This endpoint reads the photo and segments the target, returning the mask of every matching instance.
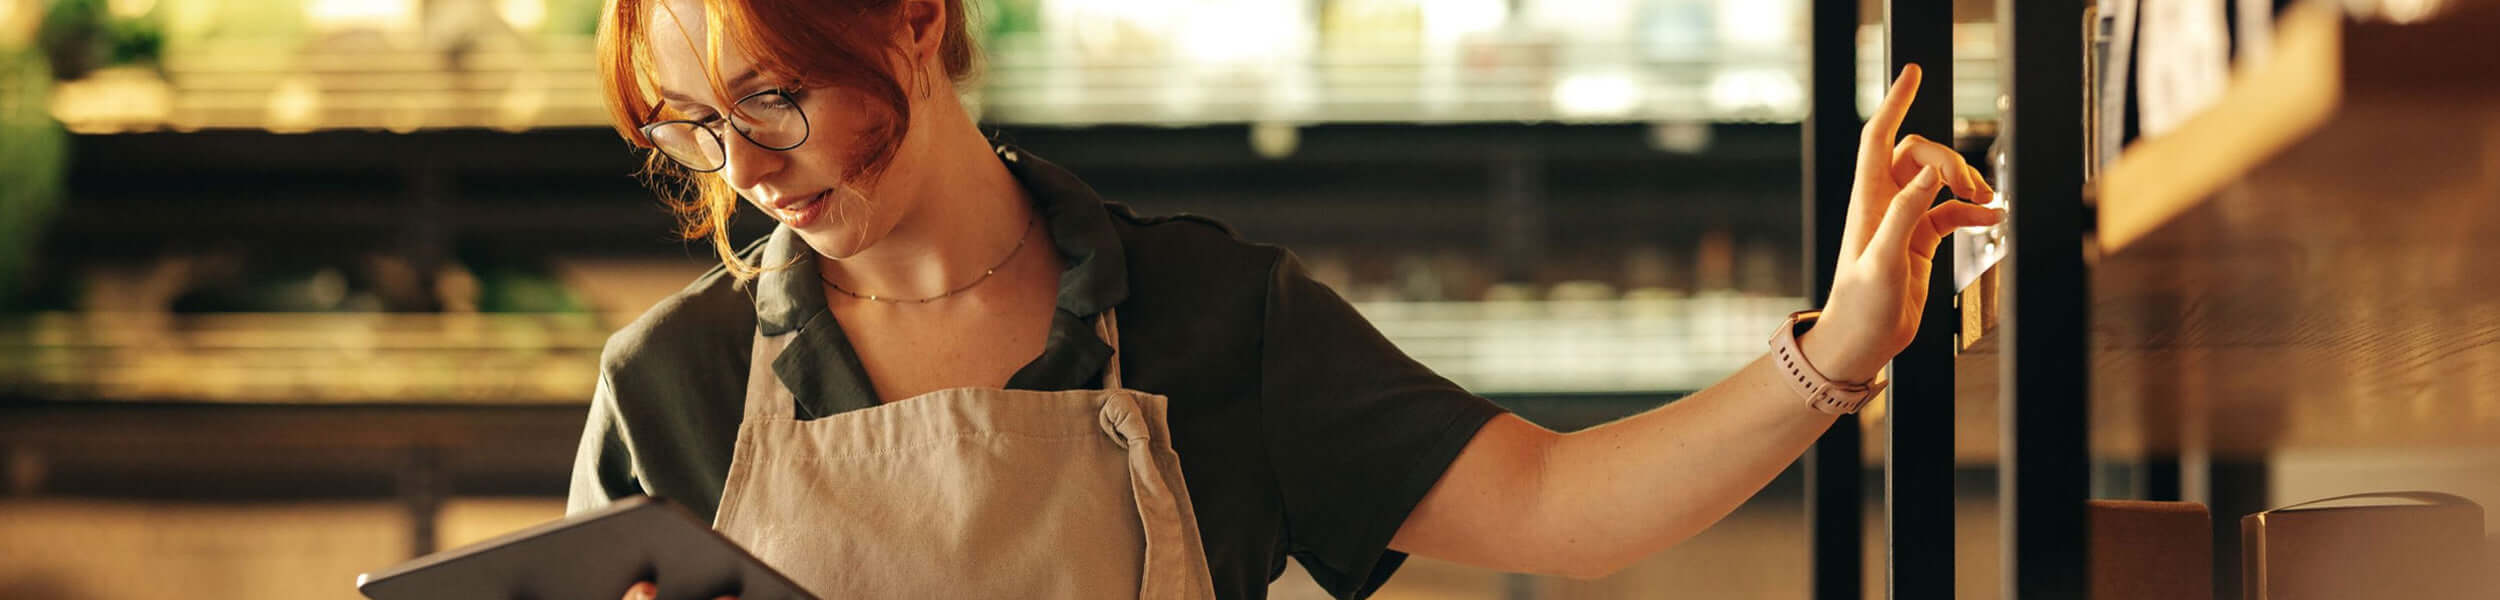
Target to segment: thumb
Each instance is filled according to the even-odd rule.
[[[1891,257],[1901,256],[1907,248],[1912,233],[1924,226],[1923,217],[1942,185],[1941,177],[1935,166],[1926,166],[1894,196],[1885,212],[1884,218],[1867,247],[1867,254]]]

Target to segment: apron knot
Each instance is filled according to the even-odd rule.
[[[1152,438],[1151,427],[1146,421],[1143,411],[1132,395],[1115,391],[1108,394],[1100,411],[1100,428],[1124,449],[1141,447]]]

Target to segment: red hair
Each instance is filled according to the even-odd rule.
[[[888,65],[911,64],[908,48],[896,43],[904,0],[703,0],[707,35],[697,48],[708,60],[720,54],[724,41],[751,58],[759,74],[802,88],[840,88],[863,98],[879,123],[846,151],[845,182],[868,182],[884,171],[908,129],[910,107],[904,79]],[[656,10],[672,10],[665,0],[610,0],[597,30],[597,49],[603,94],[616,131],[639,149],[653,146],[640,127],[658,120],[667,108],[657,97],[650,48],[655,35],[648,29]],[[729,270],[741,280],[764,270],[737,259],[725,227],[737,208],[738,195],[720,178],[690,172],[654,151],[647,156],[644,171],[680,220],[679,234],[689,240],[708,237]],[[939,59],[948,77],[959,84],[971,79],[978,53],[967,34],[963,0],[941,0],[945,13]],[[731,98],[720,75],[706,59],[705,72],[716,97]],[[927,81],[913,81],[925,94]]]

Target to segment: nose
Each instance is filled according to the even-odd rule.
[[[776,173],[783,168],[786,159],[782,153],[758,145],[734,131],[723,131],[723,136],[725,164],[721,174],[734,189],[751,189],[760,184],[762,180]]]

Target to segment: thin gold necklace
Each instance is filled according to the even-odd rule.
[[[987,280],[1016,256],[1029,239],[1031,230],[1038,221],[1038,214],[1032,219],[1028,220],[1027,226],[1021,230],[1023,233],[1009,253],[982,274],[971,281],[938,295],[915,299],[898,299],[872,294],[862,294],[846,289],[826,277],[825,282],[833,290],[857,299],[890,304],[925,304],[950,297],[970,289]]]

